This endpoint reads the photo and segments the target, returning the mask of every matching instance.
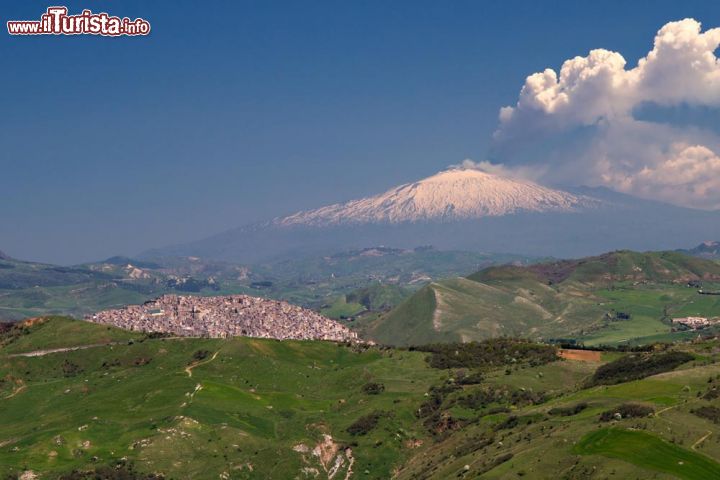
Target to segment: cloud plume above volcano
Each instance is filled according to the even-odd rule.
[[[504,163],[509,167],[543,165],[547,181],[603,185],[627,193],[696,208],[720,209],[720,137],[716,123],[706,118],[720,111],[720,63],[715,53],[720,43],[720,27],[702,31],[701,24],[692,18],[666,24],[658,31],[651,51],[630,69],[621,53],[600,49],[593,50],[586,56],[573,58],[564,62],[558,73],[549,68],[528,76],[515,105],[501,108],[499,116],[500,123],[494,135],[494,161]],[[691,119],[681,124],[669,120],[680,109]]]

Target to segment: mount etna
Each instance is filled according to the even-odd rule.
[[[713,238],[720,238],[720,213],[679,207],[654,201],[643,200],[604,188],[585,187],[561,190],[470,168],[452,168],[418,181],[398,186],[378,195],[331,205],[237,228],[193,242],[146,251],[141,257],[192,256],[239,262],[254,262],[291,255],[313,254],[376,245],[410,248],[422,244],[431,244],[439,248],[475,251],[512,252],[537,256],[577,257],[623,248],[642,250],[671,249]]]

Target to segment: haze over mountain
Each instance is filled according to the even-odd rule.
[[[693,248],[685,250],[678,250],[681,252],[686,254],[703,258],[712,259],[720,259],[720,241],[705,241],[697,246]]]
[[[564,191],[471,168],[451,168],[425,179],[395,187],[381,194],[301,212],[238,228],[194,242],[144,252],[143,257],[195,256],[233,261],[249,262],[285,256],[327,252],[342,249],[382,245],[407,248],[430,243],[438,248],[477,251],[511,252],[529,255],[567,257],[590,255],[621,248],[649,250],[678,248],[710,238],[720,238],[720,213],[680,207],[617,193],[605,188],[579,188]]]
[[[499,216],[523,212],[573,212],[599,203],[590,198],[544,187],[531,182],[511,179],[470,168],[451,168],[419,181],[398,186],[378,195],[302,212],[275,220],[275,224],[286,226],[295,225],[325,226],[347,224],[416,222],[423,221],[447,221]]]

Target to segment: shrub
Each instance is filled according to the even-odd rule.
[[[15,341],[22,336],[30,333],[30,328],[21,322],[17,323],[12,323],[0,321],[0,346],[5,346]]]
[[[383,383],[370,382],[363,385],[362,389],[363,393],[370,395],[377,395],[385,391],[385,387]]]
[[[347,432],[354,436],[361,435],[365,435],[376,428],[381,418],[391,415],[387,412],[381,411],[375,411],[367,415],[361,417],[347,428]]]
[[[480,450],[494,443],[494,437],[492,433],[484,432],[485,433],[473,435],[472,437],[467,438],[455,447],[454,454],[458,458]]]
[[[446,413],[442,412],[443,405],[448,395],[454,391],[461,390],[460,386],[454,383],[447,382],[439,386],[431,386],[427,395],[428,398],[422,403],[416,412],[416,416],[423,420],[423,424],[431,434],[438,434],[454,429],[459,425],[456,420]]]
[[[503,421],[499,423],[494,426],[494,430],[497,431],[515,428],[519,423],[519,418],[514,415],[510,415]]]
[[[616,384],[640,379],[657,374],[672,370],[694,358],[691,354],[684,352],[673,351],[656,354],[631,354],[614,361],[601,366],[597,369],[593,376],[588,382],[588,386]]]
[[[651,407],[639,404],[631,403],[627,403],[621,405],[616,408],[603,412],[600,416],[599,421],[609,421],[615,419],[618,415],[622,418],[641,418],[646,417],[654,413],[654,409]]]
[[[720,389],[717,389],[719,388],[713,386],[703,395],[703,399],[707,400],[711,400],[716,399],[720,397]]]
[[[522,426],[529,425],[534,423],[543,417],[540,415],[530,415],[520,416],[510,415],[503,421],[499,423],[494,426],[493,430],[497,431],[509,429],[512,429],[518,426]]]
[[[477,389],[457,399],[457,403],[464,407],[476,410],[488,407],[494,403],[508,403],[514,406],[530,405],[543,403],[546,399],[545,394],[541,392],[535,392],[531,390],[516,389],[512,390],[508,387],[500,387],[489,386]]]
[[[474,385],[482,383],[484,380],[484,375],[480,372],[475,372],[468,375],[464,376],[458,379],[457,383],[461,385]]]
[[[197,350],[193,355],[192,359],[196,362],[201,361],[208,357],[208,356],[210,352],[207,350]]]
[[[432,353],[427,360],[430,366],[441,369],[456,368],[471,368],[490,367],[514,364],[520,362],[527,362],[534,366],[545,364],[557,360],[557,349],[553,346],[536,343],[528,340],[505,338],[497,338],[479,342],[438,344],[433,344],[420,347],[414,347],[413,349]]]
[[[431,386],[428,393],[428,399],[421,404],[416,414],[417,417],[422,418],[428,417],[440,409],[448,394],[461,389],[461,387],[455,384],[447,383],[440,386]]]
[[[475,390],[468,394],[460,397],[457,399],[457,403],[463,407],[478,410],[486,407],[491,404],[499,402],[505,398],[506,398],[506,392],[498,390],[492,387],[486,387]]]
[[[712,406],[703,406],[696,409],[691,410],[691,414],[692,413],[699,417],[710,420],[714,423],[720,423],[720,408]]]
[[[550,409],[548,413],[555,416],[573,416],[578,414],[587,408],[588,404],[585,402],[581,402],[574,405],[563,407],[557,407]]]
[[[499,456],[493,460],[492,464],[491,464],[493,468],[512,459],[514,454],[510,453],[506,453]]]
[[[84,369],[78,365],[70,361],[65,360],[61,366],[64,377],[72,377],[78,375],[84,371]]]
[[[115,359],[103,361],[101,368],[105,369],[109,369],[113,367],[117,367],[121,365],[120,359]]]
[[[133,362],[134,367],[135,366],[143,366],[149,364],[152,360],[152,358],[148,357],[137,357]]]
[[[447,412],[436,411],[434,414],[424,420],[423,423],[424,427],[432,434],[441,439],[450,432],[462,427],[462,423],[453,417]]]
[[[162,480],[165,478],[161,475],[150,473],[140,473],[135,470],[132,464],[124,463],[118,463],[117,465],[111,466],[102,466],[88,471],[72,470],[74,471],[59,476],[57,480],[95,480],[99,479],[106,480]]]
[[[171,337],[174,334],[167,332],[148,332],[144,334],[144,339],[159,339]]]

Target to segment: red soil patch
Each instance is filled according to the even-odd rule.
[[[601,362],[601,352],[597,351],[586,350],[560,349],[557,355],[564,359],[569,360],[591,362]]]

